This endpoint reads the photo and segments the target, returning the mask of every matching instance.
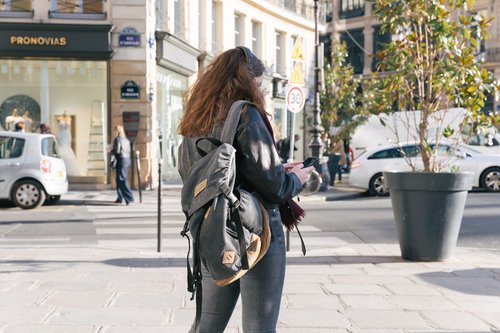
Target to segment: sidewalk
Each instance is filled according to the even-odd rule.
[[[110,239],[94,244],[56,245],[51,244],[31,246],[10,245],[0,237],[0,333],[187,333],[195,312],[195,305],[186,289],[186,240],[179,237],[178,233],[182,220],[175,207],[179,207],[179,187],[167,186],[162,193],[166,213],[172,216],[172,222],[165,226],[166,234],[161,253],[155,252],[154,240],[138,240],[131,236],[141,230],[125,219],[136,212],[154,210],[157,198],[155,190],[143,192],[143,204],[132,206],[88,206],[89,212],[99,217],[118,209],[122,220],[106,222],[124,224],[114,232],[131,233],[127,240]],[[500,252],[458,247],[453,259],[446,262],[407,262],[400,258],[398,244],[368,244],[359,239],[338,233],[306,232],[308,252],[305,257],[300,253],[298,239],[292,234],[292,251],[287,253],[287,272],[278,332],[283,333],[393,333],[469,332],[474,333],[500,332]],[[68,200],[114,200],[115,191],[85,192],[73,191],[64,198]],[[353,194],[353,190],[339,185],[333,191],[319,193],[301,200],[339,200]],[[241,306],[238,305],[226,333],[241,333]],[[40,228],[43,236],[43,225],[33,225]]]

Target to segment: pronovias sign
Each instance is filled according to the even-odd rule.
[[[58,37],[26,36],[10,36],[10,45],[38,45],[61,46],[65,46],[67,43],[67,37]]]

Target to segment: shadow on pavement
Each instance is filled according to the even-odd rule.
[[[477,295],[496,296],[500,296],[500,280],[498,279],[500,276],[500,267],[498,268],[477,268],[465,270],[458,270],[452,271],[446,276],[437,276],[433,273],[422,273],[418,275],[422,280],[437,286],[462,293]]]
[[[395,256],[340,256],[336,255],[326,256],[309,256],[307,255],[303,257],[287,257],[287,265],[323,265],[336,264],[340,265],[355,264],[369,263],[376,264],[383,263],[387,263],[406,262],[401,257]]]
[[[122,267],[143,268],[151,268],[174,267],[186,267],[186,258],[118,258],[116,259],[111,259],[103,261],[103,263],[114,266]]]
[[[61,199],[59,202],[51,204],[45,204],[41,207],[45,207],[68,206],[120,206],[120,204],[115,203],[111,201],[88,200],[83,199],[73,200],[65,200]],[[18,208],[11,201],[7,200],[0,200],[0,209],[5,208]]]
[[[23,272],[39,272],[59,270],[82,264],[98,264],[100,263],[120,267],[143,268],[155,268],[178,267],[186,267],[186,258],[117,258],[100,261],[70,260],[0,260],[0,274],[16,273]]]
[[[16,224],[42,224],[63,223],[77,223],[81,222],[86,223],[93,222],[93,220],[91,219],[72,219],[70,220],[66,219],[56,220],[52,219],[50,220],[44,219],[46,220],[35,220],[23,221],[19,220],[9,221],[1,221],[2,226],[3,225]]]
[[[83,199],[79,199],[77,200],[61,200],[55,205],[53,206],[60,205],[65,205],[84,206],[120,206],[120,204],[115,203],[111,201],[88,200]]]

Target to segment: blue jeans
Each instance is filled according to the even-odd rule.
[[[225,330],[240,295],[242,300],[242,325],[244,333],[275,333],[279,312],[284,281],[286,260],[284,235],[278,208],[268,209],[271,229],[271,243],[269,249],[260,262],[238,280],[227,286],[221,287],[217,286],[204,266],[202,264],[202,310],[199,333],[221,333]],[[194,323],[189,333],[195,333]]]
[[[117,197],[117,201],[124,201],[128,203],[134,201],[134,197],[129,185],[128,180],[128,171],[131,164],[131,158],[118,158],[117,162],[117,166],[115,171],[116,175]]]

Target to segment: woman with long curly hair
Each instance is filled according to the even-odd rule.
[[[220,138],[221,130],[231,105],[238,100],[247,100],[253,104],[246,104],[241,115],[233,145],[236,149],[236,186],[248,191],[257,193],[268,213],[271,232],[271,243],[267,252],[259,262],[238,280],[224,287],[217,286],[204,265],[202,265],[202,295],[201,315],[198,326],[194,324],[190,332],[214,333],[223,332],[232,314],[240,294],[242,301],[242,326],[244,332],[274,333],[276,329],[285,274],[285,241],[279,206],[299,194],[313,167],[304,168],[302,163],[282,164],[274,143],[274,137],[265,107],[265,102],[261,87],[263,81],[265,66],[247,47],[237,47],[220,54],[200,75],[198,79],[186,94],[185,113],[179,125],[179,133],[185,137],[179,153],[179,171],[182,178],[186,179],[189,168],[201,157],[196,148],[196,139],[205,136]]]

